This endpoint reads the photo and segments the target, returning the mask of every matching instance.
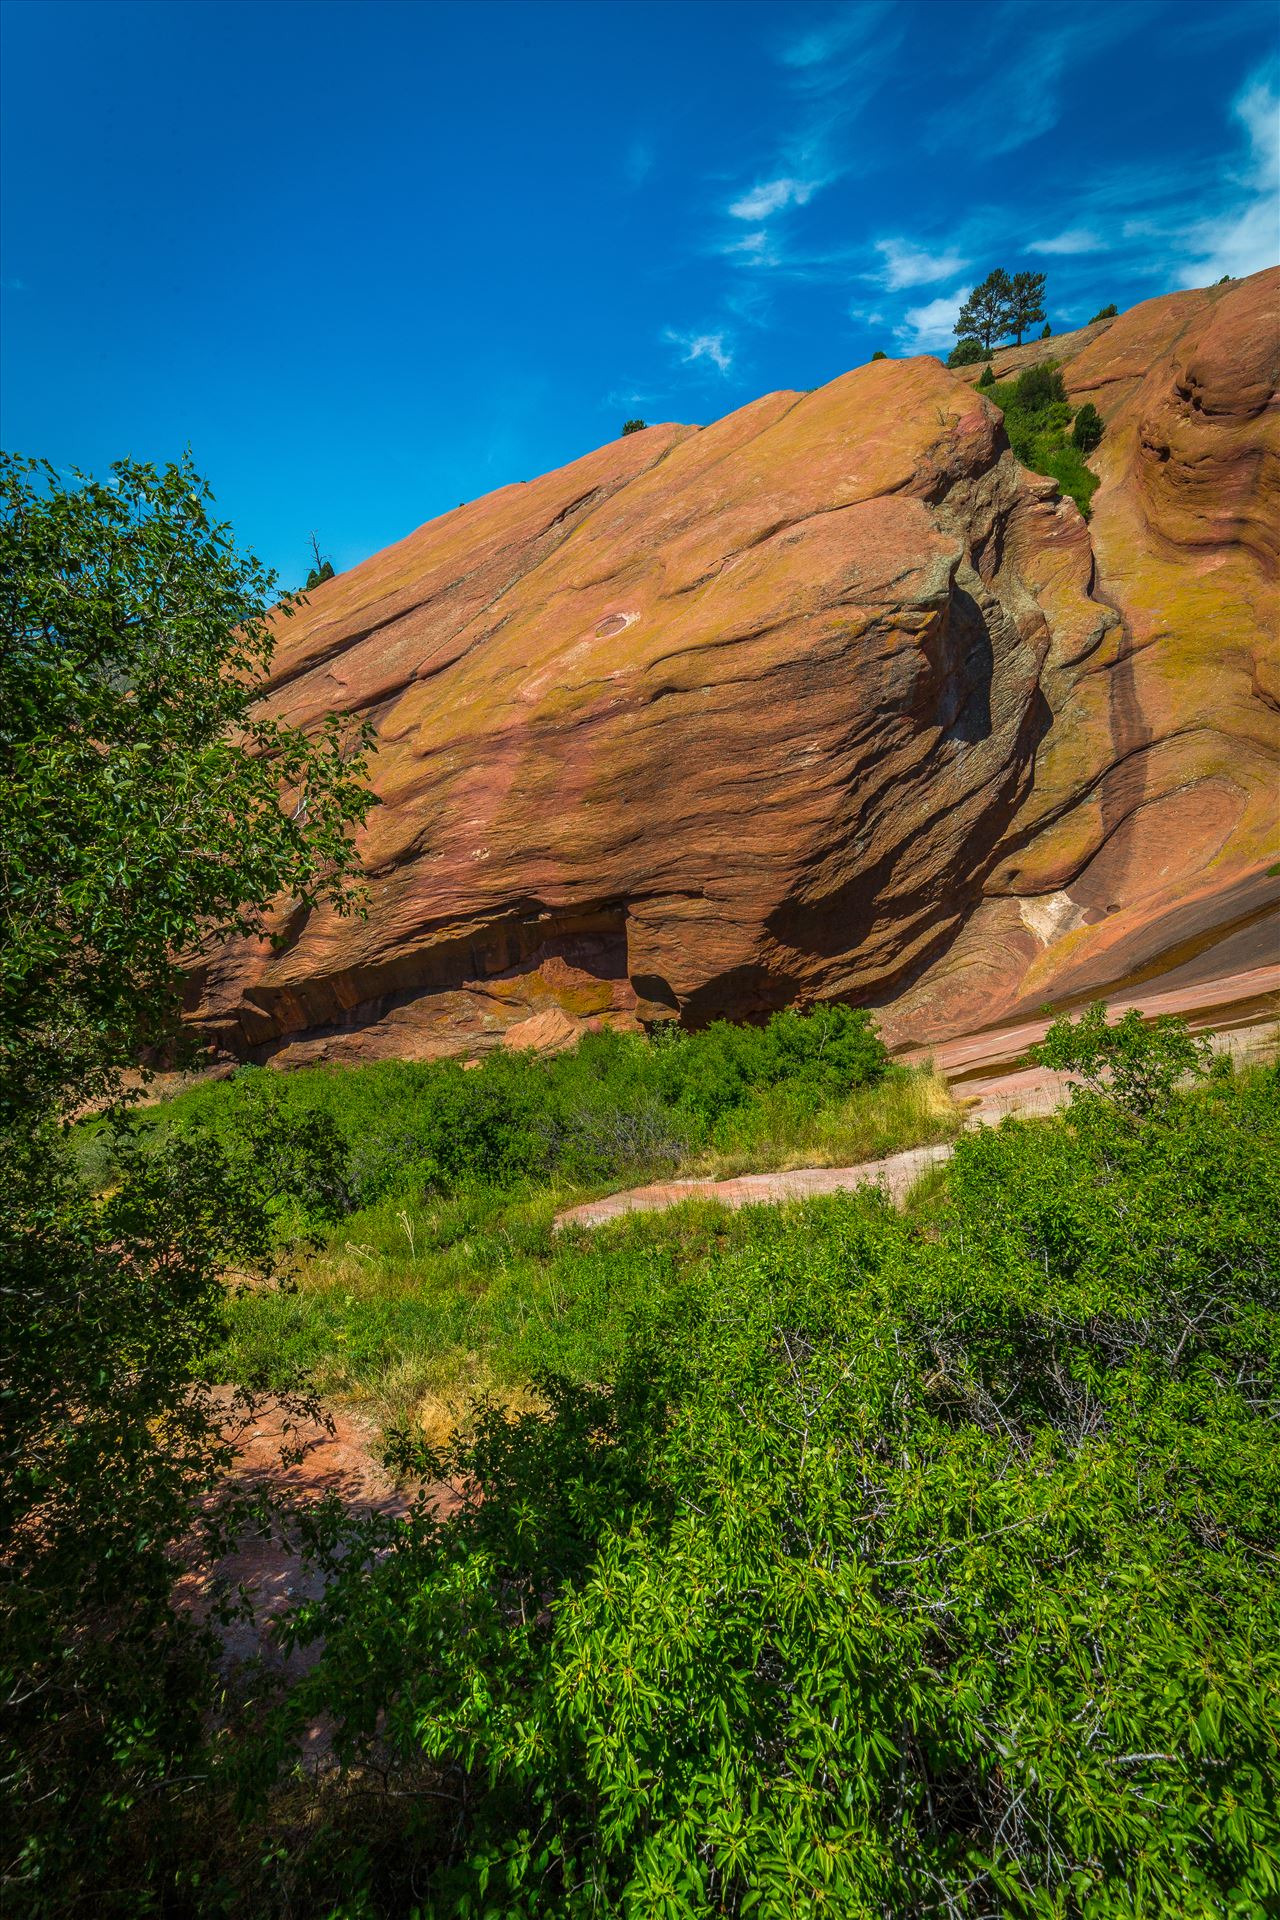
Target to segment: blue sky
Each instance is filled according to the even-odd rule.
[[[774,387],[812,388],[871,355],[948,349],[958,299],[993,264],[1046,270],[1051,323],[1061,331],[1098,308],[1254,270],[1277,258],[1277,11],[1272,0],[1121,0],[1047,5],[1035,0],[869,0],[813,7],[762,0],[286,0],[286,4],[7,0],[2,13],[3,444],[94,471],[121,454],[164,460],[189,444],[241,539],[295,584],[306,570],[311,529],[342,569],[460,501],[563,463],[615,436],[625,416],[707,421]]]

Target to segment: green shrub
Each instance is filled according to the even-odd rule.
[[[1092,325],[1099,321],[1117,316],[1118,309],[1115,303],[1110,303],[1098,311],[1091,319],[1088,324]]]
[[[498,1049],[469,1071],[456,1062],[384,1062],[357,1069],[318,1068],[281,1076],[261,1068],[242,1068],[226,1080],[196,1086],[144,1117],[142,1124],[166,1136],[210,1135],[235,1161],[273,1171],[281,1197],[273,1212],[283,1237],[304,1233],[387,1198],[454,1193],[465,1187],[504,1189],[555,1178],[577,1185],[602,1183],[628,1173],[666,1171],[697,1150],[746,1148],[778,1119],[769,1098],[784,1092],[796,1117],[814,1114],[881,1078],[888,1059],[867,1013],[837,1005],[805,1013],[784,1009],[760,1027],[717,1021],[698,1033],[662,1032],[654,1039],[608,1031],[586,1034],[574,1049],[551,1058]],[[110,1178],[102,1141],[91,1127],[82,1148],[103,1184]]]
[[[624,437],[646,429],[647,424],[643,419],[633,418],[625,421],[622,428],[622,436]]]
[[[980,388],[985,389],[992,387],[995,383],[994,367],[989,361],[977,383]]]
[[[1076,414],[1072,431],[1072,443],[1080,453],[1087,455],[1099,444],[1104,432],[1104,421],[1093,403],[1085,403]]]
[[[884,350],[876,349],[871,356],[872,361],[880,361],[889,358]]]
[[[1090,469],[1077,449],[1058,436],[1040,436],[1033,444],[1031,458],[1026,462],[1035,471],[1049,475],[1057,481],[1061,493],[1074,501],[1085,519],[1090,517],[1092,497],[1101,481]]]
[[[975,364],[986,357],[987,350],[977,338],[965,338],[960,340],[948,357],[947,366],[952,368]]]
[[[1055,404],[1066,404],[1067,397],[1061,372],[1052,362],[1044,362],[1025,369],[1018,376],[1014,388],[1013,405],[1019,412],[1034,413]]]
[[[995,383],[985,389],[988,398],[1002,408],[1006,433],[1015,456],[1029,469],[1055,478],[1062,492],[1073,499],[1086,519],[1100,479],[1086,467],[1080,448],[1067,439],[1066,431],[1073,414],[1061,372],[1051,361],[1025,369],[1014,381]]]
[[[447,1461],[403,1444],[404,1464],[457,1473],[475,1496],[451,1522],[372,1527],[360,1554],[335,1530],[315,1542],[334,1579],[293,1628],[325,1649],[285,1710],[289,1728],[332,1714],[338,1755],[416,1769],[441,1820],[411,1837],[424,1911],[532,1915],[798,1913],[1098,1916],[1269,1912],[1280,1890],[1277,1795],[1280,1712],[1280,1457],[1272,1418],[1280,1343],[1280,1085],[1274,1072],[1177,1084],[1202,1065],[1177,1028],[1108,1030],[1093,1016],[1052,1032],[1044,1058],[1092,1081],[1061,1120],[984,1130],[958,1147],[945,1207],[925,1233],[874,1199],[851,1197],[750,1219],[748,1233],[694,1271],[655,1267],[610,1386],[544,1380],[545,1411],[512,1419],[493,1407]],[[332,1869],[348,1899],[361,1861]]]

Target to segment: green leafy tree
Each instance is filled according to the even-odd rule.
[[[1079,1078],[1073,1082],[1073,1098],[1111,1122],[1118,1115],[1138,1125],[1168,1111],[1181,1084],[1204,1074],[1212,1055],[1209,1039],[1192,1035],[1181,1020],[1165,1016],[1148,1025],[1134,1008],[1127,1011],[1117,1023],[1111,1023],[1104,1003],[1093,1004],[1074,1024],[1068,1017],[1054,1023],[1043,1042],[1031,1051],[1036,1064]]]
[[[985,350],[981,342],[977,338],[969,337],[960,340],[948,356],[947,365],[953,367],[975,364],[984,358]]]
[[[1005,269],[995,269],[973,289],[968,299],[961,307],[955,325],[955,331],[960,338],[973,337],[988,354],[992,346],[1011,331],[1014,293],[1013,282]]]
[[[1076,413],[1072,431],[1072,444],[1085,456],[1098,445],[1104,433],[1104,423],[1101,415],[1092,403],[1085,403]]]
[[[0,968],[0,1350],[4,1355],[0,1416],[0,1773],[9,1813],[2,1873],[26,1912],[63,1912],[111,1882],[130,1809],[164,1805],[164,1786],[198,1751],[216,1676],[208,1645],[171,1604],[176,1544],[205,1532],[211,1548],[234,1521],[210,1501],[228,1457],[227,1410],[200,1373],[221,1322],[224,1273],[266,1276],[272,1268],[271,1212],[281,1179],[294,1177],[287,1145],[234,1162],[208,1137],[149,1152],[122,1105],[123,1075],[150,1049],[190,1056],[178,1014],[184,973],[212,943],[270,929],[273,908],[350,907],[351,830],[367,809],[363,729],[332,720],[311,736],[273,720],[255,704],[273,655],[272,575],[237,551],[189,460],[163,469],[120,461],[102,483],[6,455],[0,459],[0,883],[6,938]],[[89,1101],[103,1103],[116,1143],[113,1185],[95,1194],[70,1155],[65,1123]],[[324,1144],[309,1136],[295,1143],[303,1160]]]
[[[625,421],[622,430],[623,437],[646,429],[647,424],[643,419],[633,418]]]
[[[1020,345],[1027,328],[1046,320],[1044,304],[1045,274],[1021,270],[1012,276],[1009,286],[1006,320],[1007,329],[1015,333],[1016,343]]]
[[[0,1123],[10,1125],[68,1094],[80,1101],[104,1095],[147,1046],[183,1046],[179,1009],[182,982],[201,945],[267,929],[266,908],[283,893],[300,909],[345,902],[350,824],[364,809],[361,730],[331,716],[314,737],[282,725],[254,705],[275,644],[267,614],[273,576],[235,551],[228,529],[209,518],[209,493],[187,462],[164,470],[118,462],[109,481],[64,486],[52,467],[4,456],[0,465],[0,831],[7,938],[0,964]]]

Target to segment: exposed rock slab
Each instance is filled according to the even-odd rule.
[[[931,973],[898,999],[886,1024],[895,1039],[962,1033],[1046,1004],[1067,1005],[1166,975],[1177,981],[1233,975],[1280,958],[1280,886],[1267,870],[1280,850],[1277,545],[1280,528],[1279,275],[1273,271],[1242,282],[1155,300],[1053,346],[1072,398],[1097,404],[1108,430],[1092,462],[1102,477],[1088,531],[1096,570],[1091,592],[1120,616],[1102,644],[1081,659],[1047,663],[1044,685],[1055,719],[1038,755],[1033,793],[1018,822],[1018,843],[988,875],[982,905]]]
[[[889,1199],[900,1203],[925,1170],[949,1158],[953,1150],[949,1142],[909,1149],[895,1155],[845,1168],[826,1167],[769,1172],[718,1180],[710,1179],[663,1182],[617,1193],[564,1210],[555,1220],[557,1230],[572,1225],[594,1227],[630,1212],[667,1210],[690,1200],[703,1200],[734,1210],[750,1205],[786,1203],[878,1185]]]
[[[894,1043],[941,1037],[1181,965],[1226,972],[1214,951],[1229,936],[1236,969],[1267,958],[1276,793],[1276,274],[1158,301],[1054,343],[1073,393],[1095,401],[1108,423],[1092,524],[1009,454],[998,415],[971,382],[929,358],[872,363],[809,395],[773,394],[702,430],[668,424],[626,437],[559,472],[458,509],[320,589],[281,633],[271,705],[302,724],[334,710],[374,720],[376,806],[360,842],[372,900],[367,920],[281,916],[286,946],[240,944],[215,953],[192,982],[192,1010],[230,1055],[298,1060],[479,1051],[523,1029],[537,1044],[590,1024],[755,1015],[787,1002],[837,997],[876,1005]]]

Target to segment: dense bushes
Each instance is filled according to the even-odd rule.
[[[1280,1327],[1280,1092],[1274,1072],[1175,1091],[1185,1045],[1152,1054],[1131,1024],[1114,1045],[1097,1023],[1057,1042],[1099,1080],[1060,1122],[985,1131],[958,1148],[948,1207],[924,1234],[867,1198],[757,1216],[748,1237],[698,1271],[657,1267],[610,1388],[544,1381],[548,1411],[512,1421],[493,1412],[448,1464],[481,1496],[447,1527],[419,1517],[376,1565],[347,1559],[299,1629],[328,1647],[287,1711],[294,1726],[332,1711],[348,1758],[378,1747],[428,1792],[407,1847],[426,1913],[585,1914],[1115,1915],[1260,1913],[1276,1900],[1280,1457],[1273,1420]],[[350,1911],[387,1911],[372,1879]],[[337,1877],[351,1899],[364,1870],[358,1859]]]
[[[1086,465],[1082,454],[1096,446],[1102,435],[1101,417],[1091,405],[1079,411],[1087,417],[1085,432],[1089,447],[1066,438],[1073,412],[1060,371],[1049,362],[1025,369],[1016,380],[984,386],[985,395],[1003,410],[1006,432],[1015,455],[1027,468],[1056,478],[1063,493],[1072,497],[1087,519],[1099,479]],[[1090,437],[1096,421],[1096,436]]]
[[[571,1183],[596,1183],[638,1169],[662,1170],[702,1147],[748,1143],[782,1106],[794,1117],[808,1114],[878,1080],[886,1071],[886,1054],[866,1013],[834,1005],[808,1014],[786,1009],[758,1028],[718,1021],[697,1034],[671,1029],[653,1040],[606,1031],[585,1036],[576,1049],[552,1058],[500,1050],[469,1071],[457,1063],[382,1063],[356,1070],[319,1069],[283,1076],[261,1069],[242,1069],[227,1081],[199,1086],[158,1111],[151,1123],[165,1133],[214,1136],[236,1161],[273,1165],[282,1153],[310,1155],[307,1171],[299,1165],[280,1210],[285,1225],[318,1224],[392,1194],[449,1193],[464,1185],[502,1187],[557,1176]]]

